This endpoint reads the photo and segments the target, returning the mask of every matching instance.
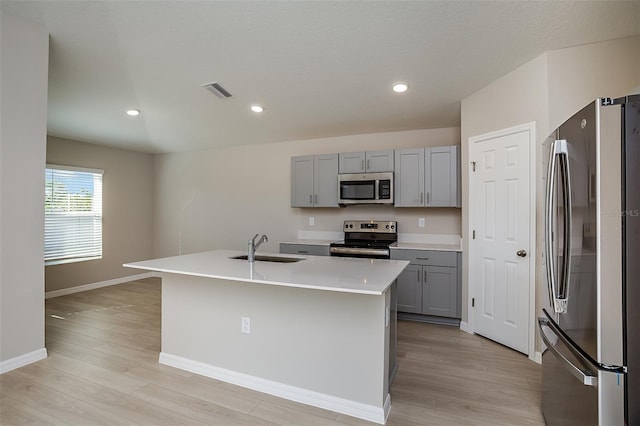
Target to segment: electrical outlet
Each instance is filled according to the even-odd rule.
[[[241,320],[241,332],[244,334],[250,334],[251,330],[251,322],[250,318],[246,317],[242,317]]]
[[[313,217],[309,217],[309,224],[310,226],[314,226],[315,222],[315,218]]]
[[[425,218],[420,217],[418,223],[419,221],[419,227],[423,228],[424,226],[425,228]]]

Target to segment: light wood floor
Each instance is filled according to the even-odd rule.
[[[49,358],[0,376],[0,425],[130,425],[371,425],[365,421],[266,395],[158,364],[160,345],[160,285],[158,279],[149,279],[46,300],[46,342]],[[544,425],[540,409],[540,367],[524,356],[483,338],[465,333],[453,327],[400,321],[398,326],[399,370],[392,388],[392,410],[387,425]]]

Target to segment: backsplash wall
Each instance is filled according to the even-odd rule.
[[[347,219],[375,219],[398,220],[400,233],[461,234],[461,210],[453,208],[396,208],[384,206],[351,206],[343,208],[290,208],[290,160],[292,156],[370,150],[433,146],[460,145],[460,128],[444,128],[359,135],[319,139],[282,142],[161,155],[154,156],[154,213],[153,217],[154,257],[167,256],[223,248],[244,250],[249,237],[257,233],[267,233],[270,241],[261,250],[278,252],[278,242],[296,240],[300,230],[341,232],[343,221]],[[425,217],[426,227],[418,228],[419,217]],[[309,217],[315,217],[315,226],[309,226]]]

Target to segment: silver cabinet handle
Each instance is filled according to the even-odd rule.
[[[365,171],[364,160],[361,160],[361,171]]]
[[[314,204],[318,204],[318,196],[316,193],[314,196]]]
[[[306,250],[298,250],[297,253],[304,254],[308,253],[308,251]]]
[[[367,171],[370,167],[370,160],[367,160]]]
[[[547,177],[547,184],[545,214],[545,250],[547,277],[549,297],[554,307],[554,311],[558,313],[566,313],[567,295],[570,270],[571,229],[572,225],[571,214],[571,187],[568,152],[566,140],[555,140],[551,145]],[[564,215],[563,221],[564,229],[564,241],[562,265],[559,286],[556,285],[555,266],[555,253],[553,249],[553,219],[554,215],[553,204],[555,196],[555,187],[556,167],[559,159],[560,171],[563,187]]]
[[[426,204],[428,205],[430,201],[429,202],[430,196],[430,192],[427,192],[426,195]]]
[[[423,204],[423,194],[424,193],[420,192],[420,196],[419,199],[420,199],[419,203],[422,204]]]
[[[310,195],[310,197],[309,204],[313,204],[313,195]]]
[[[425,269],[423,269],[423,274],[424,278],[423,282],[426,283],[427,283],[427,270]]]
[[[516,253],[517,256],[522,257],[526,257],[527,255],[527,254],[526,250],[518,250]]]
[[[429,260],[429,258],[427,257],[416,257],[417,260]]]

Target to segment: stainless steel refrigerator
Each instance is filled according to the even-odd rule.
[[[549,301],[538,320],[541,336],[547,348],[542,357],[542,410],[548,425],[598,425],[603,426],[640,425],[640,94],[618,99],[603,98],[589,104],[557,129],[549,147],[545,209],[545,256]]]

